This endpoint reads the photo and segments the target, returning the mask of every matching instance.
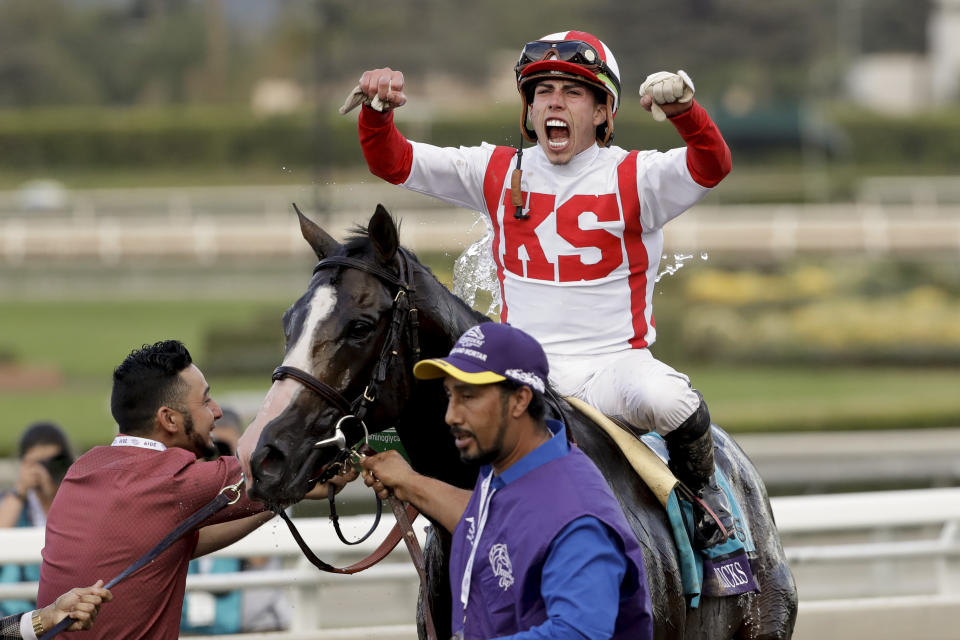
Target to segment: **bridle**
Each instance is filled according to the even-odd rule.
[[[371,375],[362,393],[351,401],[335,388],[300,368],[283,365],[276,367],[272,375],[273,382],[291,377],[325,400],[341,413],[331,436],[315,442],[304,466],[313,464],[322,450],[334,447],[339,452],[337,458],[316,481],[323,482],[333,476],[346,470],[344,466],[349,458],[356,457],[355,446],[367,443],[369,432],[364,419],[371,405],[376,401],[382,384],[399,352],[405,328],[407,330],[415,361],[419,359],[419,314],[412,301],[415,294],[412,260],[403,248],[398,248],[397,255],[400,277],[377,265],[355,258],[344,256],[332,256],[320,260],[313,270],[313,275],[332,267],[346,267],[369,273],[385,284],[397,288],[393,300],[390,325]],[[350,437],[344,430],[349,424],[360,428],[355,437]]]
[[[356,464],[371,451],[368,444],[369,431],[364,420],[399,352],[406,331],[415,362],[420,358],[419,335],[419,314],[414,302],[413,260],[401,246],[397,251],[399,277],[375,264],[345,256],[332,256],[320,260],[313,270],[313,275],[326,268],[341,267],[356,269],[372,275],[385,284],[395,287],[390,324],[377,361],[362,393],[351,402],[341,392],[303,369],[282,365],[274,369],[272,381],[292,378],[325,400],[342,414],[335,426],[333,435],[313,443],[311,452],[303,466],[312,465],[323,449],[336,448],[339,454],[316,481],[324,482],[337,473],[345,472],[347,464]],[[358,572],[377,563],[393,550],[402,537],[405,542],[425,588],[426,582],[423,556],[410,522],[419,514],[416,509],[391,497],[390,501],[397,523],[384,541],[370,556],[345,568],[332,567],[315,556],[285,512],[279,512],[308,560],[323,571],[350,574]],[[377,514],[371,530],[356,541],[347,541],[340,531],[335,508],[334,491],[332,486],[329,493],[332,520],[338,536],[345,544],[357,544],[368,538],[376,528],[380,518],[381,504],[377,498]],[[363,437],[352,443],[343,429],[352,423],[361,428]],[[436,638],[429,606],[425,604],[425,614],[429,638]]]
[[[283,365],[277,366],[272,375],[273,382],[290,377],[324,399],[342,414],[335,426],[333,435],[314,443],[304,466],[313,464],[322,449],[335,448],[340,452],[335,460],[317,480],[322,483],[337,473],[345,470],[344,465],[351,454],[351,445],[361,441],[359,437],[350,439],[344,431],[344,425],[356,424],[363,432],[362,443],[367,443],[369,433],[364,418],[371,404],[376,401],[379,391],[395,358],[398,354],[403,333],[407,329],[415,362],[419,357],[419,312],[412,302],[415,292],[412,261],[403,248],[397,248],[400,278],[387,270],[369,262],[345,256],[332,256],[320,260],[313,270],[313,275],[329,267],[344,267],[356,269],[371,274],[386,284],[396,287],[396,293],[393,300],[390,326],[371,376],[362,393],[351,402],[341,392],[306,371],[295,367]],[[347,444],[352,439],[354,443]]]
[[[325,400],[342,414],[335,425],[333,435],[313,443],[311,452],[303,463],[304,467],[311,467],[324,449],[335,448],[338,452],[334,460],[314,482],[325,482],[336,474],[345,472],[349,463],[359,463],[359,455],[355,447],[368,444],[369,431],[363,419],[374,401],[399,351],[405,328],[408,332],[414,360],[419,359],[419,316],[417,308],[411,304],[415,292],[412,262],[403,248],[398,248],[397,255],[400,277],[377,265],[355,258],[344,256],[333,256],[320,260],[313,270],[313,276],[324,269],[345,267],[365,271],[388,285],[397,288],[393,300],[390,324],[377,361],[373,368],[371,376],[362,393],[351,402],[339,391],[301,368],[283,365],[277,367],[272,374],[272,381],[292,378]],[[358,540],[348,541],[342,534],[336,514],[334,491],[330,490],[331,518],[338,536],[346,545],[358,544],[368,538],[379,524],[382,506],[378,498],[376,517],[371,529]],[[349,425],[357,426],[356,437],[349,437],[345,429]]]
[[[412,260],[403,248],[398,248],[397,254],[400,265],[401,278],[381,267],[359,259],[343,256],[334,256],[323,259],[314,267],[313,274],[330,267],[346,267],[363,271],[374,276],[386,284],[396,287],[396,293],[393,300],[391,322],[371,377],[361,394],[351,402],[339,391],[304,370],[295,367],[280,365],[273,371],[272,380],[277,381],[289,377],[294,379],[323,398],[343,414],[335,428],[334,435],[313,444],[315,450],[333,447],[343,450],[347,449],[347,438],[342,429],[343,425],[355,422],[362,428],[365,442],[369,432],[363,420],[371,404],[376,401],[379,391],[399,351],[400,343],[406,328],[415,361],[419,359],[419,313],[413,302],[414,290]]]

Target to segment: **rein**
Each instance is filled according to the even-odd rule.
[[[413,260],[408,257],[404,249],[398,248],[400,277],[376,265],[354,258],[343,256],[332,256],[319,261],[313,271],[314,275],[324,268],[343,267],[355,269],[371,274],[384,283],[396,287],[389,329],[370,379],[361,394],[352,402],[336,389],[302,369],[282,365],[273,370],[272,381],[292,378],[324,399],[343,414],[335,426],[334,435],[312,444],[314,451],[326,448],[337,448],[340,454],[317,481],[323,481],[335,474],[337,468],[344,470],[347,463],[357,464],[364,456],[376,453],[367,443],[369,432],[363,419],[371,405],[376,401],[380,389],[399,351],[400,344],[406,329],[415,362],[420,358],[418,309],[413,305]],[[419,513],[416,508],[390,496],[389,500],[396,519],[394,527],[377,549],[366,558],[344,568],[337,568],[318,558],[308,546],[290,518],[282,510],[278,512],[307,559],[321,571],[340,574],[353,574],[373,566],[389,554],[403,538],[424,588],[426,587],[426,575],[423,554],[411,523]],[[381,500],[377,496],[377,514],[372,527],[364,536],[354,542],[348,542],[341,532],[335,508],[334,486],[329,488],[331,516],[338,537],[346,544],[359,544],[371,535],[379,523],[382,506]],[[357,451],[349,447],[342,427],[353,422],[363,428],[363,438]],[[425,625],[429,640],[437,639],[429,604],[424,598]]]

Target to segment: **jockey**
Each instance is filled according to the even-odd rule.
[[[651,74],[641,86],[641,106],[660,120],[669,119],[687,145],[668,151],[631,151],[612,145],[615,116],[621,104],[620,70],[612,51],[596,37],[581,30],[550,34],[525,45],[514,69],[522,105],[521,134],[536,145],[523,149],[483,144],[475,147],[443,148],[408,140],[394,127],[392,110],[406,103],[403,73],[385,67],[364,72],[353,101],[364,103],[358,125],[362,150],[371,172],[387,181],[487,215],[493,230],[492,250],[502,296],[501,319],[530,333],[541,343],[549,359],[552,384],[560,394],[577,396],[605,413],[620,416],[642,429],[658,431],[666,441],[674,474],[729,524],[721,493],[713,478],[713,444],[708,407],[687,376],[653,357],[649,349],[657,336],[651,304],[663,246],[663,226],[702,199],[730,170],[730,152],[717,127],[693,97],[694,85],[685,72]],[[696,526],[696,542],[702,548],[724,538],[714,519],[700,512]]]

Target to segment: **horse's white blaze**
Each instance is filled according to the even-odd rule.
[[[313,334],[318,324],[324,321],[331,315],[336,303],[336,292],[332,285],[325,285],[316,290],[310,303],[308,315],[301,331],[294,346],[288,350],[283,364],[301,369],[308,372],[313,373],[310,352]]]
[[[257,447],[263,428],[286,409],[304,388],[298,381],[288,378],[274,382],[263,401],[253,422],[247,427],[238,443],[237,453],[247,478],[251,478],[250,458]],[[294,348],[289,349],[283,363],[312,373],[312,366],[310,360],[310,348],[314,331],[318,325],[329,317],[333,310],[336,302],[336,293],[332,286],[327,285],[317,289],[310,303],[310,309]]]

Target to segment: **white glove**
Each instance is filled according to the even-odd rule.
[[[365,104],[380,112],[386,111],[387,106],[376,96],[371,98],[362,92],[358,84],[350,93],[342,106],[338,110],[341,115],[345,115],[361,104]]]
[[[649,95],[652,99],[651,111],[655,120],[659,122],[666,119],[666,115],[659,105],[676,102],[685,103],[691,101],[695,92],[694,84],[688,74],[680,69],[677,73],[663,71],[648,75],[646,79],[642,84],[639,92],[641,96]]]

